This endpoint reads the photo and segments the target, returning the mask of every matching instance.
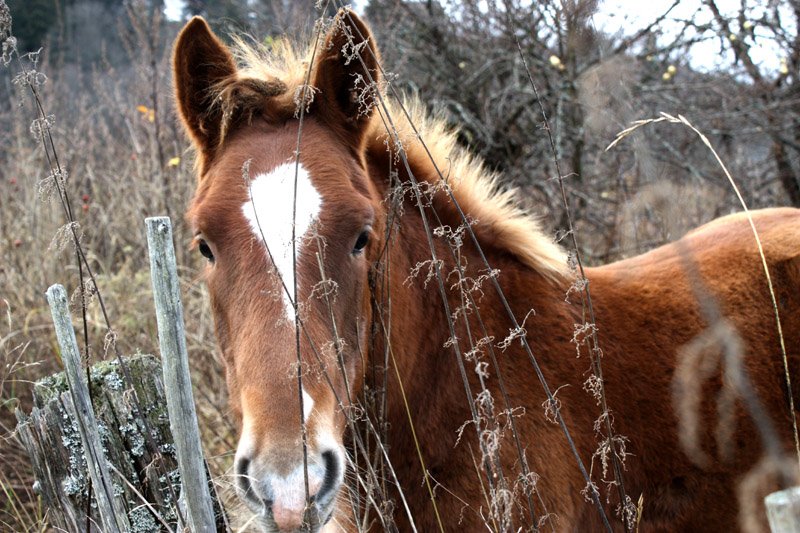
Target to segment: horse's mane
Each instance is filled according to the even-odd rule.
[[[462,211],[491,230],[493,246],[507,251],[549,280],[559,282],[568,276],[566,254],[542,228],[538,219],[521,207],[515,199],[516,190],[501,188],[499,174],[487,170],[481,160],[457,145],[455,131],[443,119],[432,117],[417,98],[410,98],[399,104],[385,97],[386,106],[394,122],[410,165],[417,179],[435,186],[440,182],[438,169],[447,180]],[[312,55],[313,46],[294,46],[285,38],[275,39],[268,47],[242,37],[234,37],[233,53],[239,64],[238,79],[222,83],[214,93],[215,100],[222,108],[250,115],[267,107],[281,115],[290,116],[296,113],[307,74],[308,60]],[[396,145],[387,142],[386,126],[379,113],[374,113],[367,136],[368,149],[397,149]],[[421,142],[408,124],[403,107],[405,108],[425,144]],[[457,216],[443,222],[458,227],[462,222]],[[223,137],[228,128],[223,119]],[[430,155],[437,164],[434,168]]]

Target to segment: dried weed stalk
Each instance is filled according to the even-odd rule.
[[[782,326],[774,289],[761,242],[751,215],[738,187],[719,155],[705,135],[683,116],[679,114],[675,116],[662,112],[660,117],[651,119],[633,121],[632,125],[619,133],[616,138],[606,149],[607,151],[615,147],[625,138],[632,133],[643,127],[662,122],[684,126],[697,135],[703,143],[711,152],[724,173],[735,193],[748,219],[759,253],[773,308],[780,345],[788,398],[788,408],[790,412],[798,464],[800,464],[800,441],[795,411],[787,356]]]

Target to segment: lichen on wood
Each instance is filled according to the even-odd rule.
[[[107,460],[113,467],[111,475],[115,497],[125,510],[132,531],[164,531],[163,523],[167,523],[174,532],[178,521],[175,504],[170,493],[169,484],[176,495],[180,493],[180,480],[166,405],[160,360],[153,356],[138,354],[125,360],[154,442],[158,448],[158,455],[148,447],[144,433],[144,425],[136,413],[131,390],[124,380],[117,361],[101,362],[91,368],[89,384],[103,449]],[[54,526],[70,531],[85,531],[89,478],[78,428],[64,372],[37,381],[34,387],[34,408],[29,416],[18,411],[18,433],[31,458],[37,480],[37,489],[50,511],[49,515]],[[164,476],[162,468],[158,461],[163,461],[169,476]],[[92,518],[97,511],[92,502]]]

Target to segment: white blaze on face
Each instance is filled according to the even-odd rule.
[[[297,188],[295,226],[295,238],[298,258],[300,257],[302,245],[312,224],[318,217],[321,206],[321,197],[312,183],[308,171],[302,166],[292,162],[282,164],[270,172],[257,175],[250,183],[250,197],[242,207],[244,215],[248,221],[254,234],[259,241],[265,240],[273,259],[276,268],[293,299],[294,279],[292,231],[293,212],[295,201],[295,174],[297,178]],[[288,297],[281,287],[282,296],[289,318],[294,319],[294,310]]]
[[[314,403],[313,398],[306,392],[304,388],[302,389],[303,403],[303,421],[307,422],[312,411]]]

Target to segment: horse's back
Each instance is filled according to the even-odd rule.
[[[659,502],[649,509],[651,520],[670,531],[692,523],[714,498],[736,498],[732,492],[762,453],[760,439],[744,408],[737,406],[733,440],[735,457],[729,461],[720,460],[715,436],[720,420],[717,394],[722,386],[721,359],[716,360],[715,369],[699,390],[702,397],[695,413],[681,413],[671,401],[678,366],[687,363],[689,346],[718,322],[725,321],[740,338],[742,363],[759,397],[781,435],[787,452],[793,449],[789,406],[780,338],[772,298],[760,254],[750,223],[744,214],[735,214],[713,221],[685,235],[682,239],[636,257],[587,271],[597,318],[609,404],[618,415],[621,433],[629,437],[642,475],[637,487]],[[769,270],[791,376],[795,403],[800,395],[800,307],[800,209],[779,208],[751,212]],[[693,464],[685,454],[663,454],[665,448],[679,447],[678,420],[687,416],[698,417],[701,447],[714,463],[706,473]],[[721,354],[722,338],[715,339],[700,348],[716,358]],[[736,513],[719,519],[720,528],[735,527]],[[690,379],[699,378],[699,366],[690,372]]]
[[[780,313],[786,321],[794,321],[800,308],[800,210],[791,208],[774,208],[751,212],[752,224],[745,213],[736,213],[710,222],[689,233],[680,240],[667,247],[669,253],[677,254],[689,276],[695,271],[700,279],[691,280],[701,285],[693,287],[697,297],[702,298],[705,286],[708,296],[716,299],[723,307],[724,314],[733,315],[755,311],[760,303],[773,308],[770,284]],[[764,318],[771,328],[775,323],[773,312]],[[769,272],[769,283],[765,270],[765,262]],[[758,234],[758,242],[753,231],[753,226]],[[742,318],[756,319],[750,315]]]
[[[597,269],[620,271],[624,270],[641,272],[653,265],[677,259],[690,259],[698,263],[714,262],[733,255],[743,260],[756,259],[760,262],[757,243],[746,213],[738,212],[711,221],[689,232],[679,240],[634,257],[606,265]],[[790,208],[773,208],[751,211],[750,214],[767,258],[777,261],[795,258],[800,254],[800,209]],[[735,262],[731,262],[728,266],[735,267]]]
[[[764,267],[766,263],[780,313],[789,313],[788,320],[800,310],[800,210],[791,208],[776,208],[752,211],[751,217],[759,238],[757,242],[746,213],[732,214],[710,222],[686,234],[683,238],[635,257],[619,261],[592,270],[605,290],[627,298],[643,296],[646,307],[648,295],[657,295],[660,303],[666,305],[685,305],[687,301],[710,298],[722,307],[723,314],[729,317],[761,310],[760,303],[772,308],[772,299]],[[766,319],[769,324],[775,324],[773,312]],[[758,241],[763,252],[763,262]]]
[[[754,210],[749,212],[760,234],[764,231],[776,230],[785,231],[787,237],[793,236],[789,230],[794,229],[795,242],[797,242],[800,220],[800,209],[787,207]],[[702,225],[687,233],[686,237],[719,228],[728,231],[732,229],[747,229],[752,234],[748,219],[748,213],[741,211],[720,217]]]

